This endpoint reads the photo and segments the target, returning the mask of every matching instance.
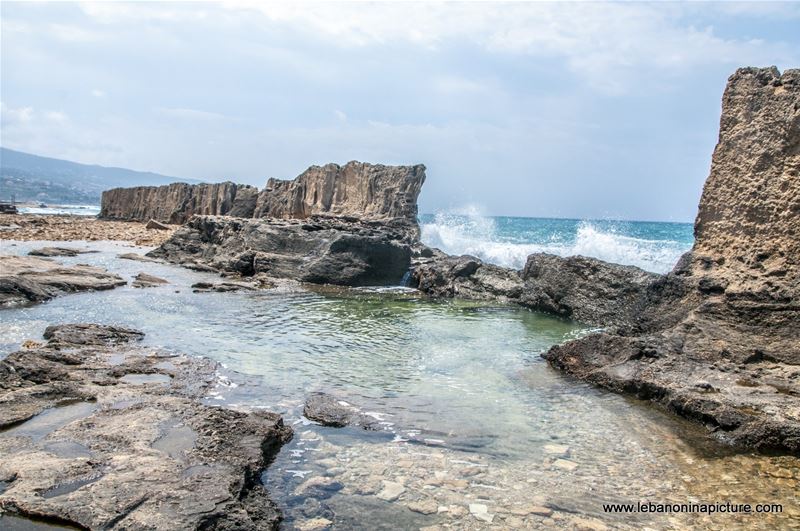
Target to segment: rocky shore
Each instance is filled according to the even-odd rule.
[[[723,99],[720,135],[696,219],[694,248],[665,276],[582,257],[563,258],[547,255],[531,255],[523,271],[506,270],[471,257],[434,256],[417,261],[412,272],[413,285],[434,296],[461,297],[504,300],[605,328],[603,332],[553,347],[544,356],[552,366],[607,389],[655,401],[676,414],[705,424],[718,439],[744,448],[800,454],[800,274],[800,112],[800,70],[788,70],[744,68],[730,77]]]
[[[88,529],[275,529],[281,517],[258,478],[279,447],[291,437],[291,430],[283,425],[279,415],[262,411],[238,411],[205,405],[201,398],[218,383],[218,365],[206,359],[166,353],[140,347],[135,343],[145,335],[135,330],[110,326],[75,324],[48,327],[44,335],[46,343],[26,342],[28,348],[8,355],[0,364],[0,507],[5,515],[19,515],[54,524],[66,524]]]
[[[18,214],[14,215],[0,214],[0,240],[85,241],[105,241],[110,240],[127,241],[140,246],[157,246],[167,240],[178,227],[169,227],[165,230],[148,229],[145,223],[101,220],[87,216]],[[1,243],[0,249],[4,248],[7,243]]]

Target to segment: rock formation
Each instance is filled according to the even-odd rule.
[[[265,189],[259,193],[254,187],[229,183],[192,185],[181,183],[158,187],[119,188],[103,192],[100,218],[145,221],[151,219],[166,223],[184,223],[193,215],[223,215],[247,218],[305,219],[317,215],[342,216],[373,220],[403,219],[411,223],[416,223],[418,196],[425,178],[425,166],[393,166],[375,165],[353,161],[343,166],[332,164],[311,167],[292,181],[270,179]]]
[[[47,327],[45,344],[11,354],[0,362],[0,471],[0,528],[4,513],[87,529],[226,529],[255,530],[276,528],[281,516],[260,481],[260,473],[291,434],[279,415],[263,411],[248,412],[204,405],[201,399],[215,383],[220,366],[206,359],[154,351],[134,345],[144,334],[125,328],[82,324]]]
[[[196,216],[175,233],[174,237],[147,255],[194,268],[236,273],[244,277],[261,276],[309,282],[356,286],[398,284],[409,268],[416,227],[401,220],[373,222],[342,218],[313,217],[305,220],[249,219],[207,216]]]
[[[163,186],[151,186],[113,189],[103,192],[101,200],[101,210],[99,217],[104,219],[145,221],[152,220],[172,224],[182,224],[193,215],[228,215],[246,217],[251,217],[254,209],[258,191],[255,187],[226,182],[210,184],[197,184],[175,183]]]
[[[106,290],[127,284],[122,278],[101,268],[84,265],[66,266],[53,261],[41,258],[0,255],[0,308],[47,301],[56,296],[66,293],[82,291]]]
[[[717,438],[743,447],[800,454],[800,231],[800,70],[786,70],[745,68],[731,76],[723,100],[719,140],[713,156],[711,172],[704,189],[695,226],[695,245],[666,276],[583,257],[564,258],[543,254],[532,254],[521,272],[481,263],[476,257],[449,257],[433,250],[414,260],[411,283],[430,295],[509,301],[604,328],[602,332],[554,347],[544,355],[553,366],[604,387],[658,402],[677,414],[707,424]]]
[[[406,166],[393,166],[375,165],[352,161],[343,166],[332,164],[311,167],[292,181],[270,179],[265,189],[259,194],[254,216],[290,219],[304,219],[314,215],[350,216],[365,219],[404,219],[416,224],[417,213],[417,199],[425,179],[425,169],[424,165]]]
[[[638,317],[615,329],[555,347],[544,356],[552,365],[604,387],[660,402],[673,411],[709,425],[721,439],[757,449],[800,453],[800,244],[800,70],[789,70],[742,68],[730,77],[723,100],[719,140],[713,156],[711,172],[704,189],[695,226],[696,241],[690,254],[684,257],[673,272],[649,286]]]

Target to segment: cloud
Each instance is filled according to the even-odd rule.
[[[93,97],[101,99],[106,97],[106,95],[105,91],[98,89],[93,89],[89,92]]]
[[[188,120],[213,121],[226,119],[226,116],[218,113],[201,110],[186,108],[157,108],[156,111],[160,114],[173,118]]]

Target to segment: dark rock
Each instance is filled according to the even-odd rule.
[[[222,529],[255,530],[276,528],[281,515],[257,478],[292,432],[274,413],[238,411],[202,405],[202,398],[214,383],[219,365],[202,358],[170,354],[170,370],[164,369],[164,354],[138,347],[128,340],[141,338],[141,332],[97,325],[67,325],[48,328],[49,342],[36,350],[13,353],[0,362],[0,425],[12,427],[0,433],[0,478],[14,478],[0,495],[0,505],[4,512],[90,529]],[[48,423],[50,431],[33,438],[23,421],[40,413],[64,416],[63,421]],[[66,455],[54,450],[48,439],[85,451]],[[139,383],[129,375],[161,375],[164,383]],[[55,338],[67,339],[72,347],[70,351],[56,350]],[[110,363],[110,355],[124,360]]]
[[[138,273],[134,279],[131,285],[136,288],[141,288],[154,287],[170,283],[165,279],[144,273]]]
[[[82,254],[91,253],[95,253],[98,251],[59,247],[45,247],[30,251],[28,254],[32,256],[53,257],[65,256],[72,257]]]
[[[318,392],[310,395],[305,402],[303,413],[305,417],[326,426],[336,427],[357,426],[366,429],[374,430],[379,429],[378,420],[366,415],[357,407],[339,398],[329,394]]]
[[[192,285],[193,291],[196,292],[225,292],[248,291],[254,290],[261,286],[256,286],[252,284],[240,282],[222,282],[216,283],[200,282]]]
[[[382,285],[399,283],[410,266],[411,246],[415,239],[416,226],[399,220],[388,222],[349,221],[341,218],[312,217],[318,229],[311,231],[305,230],[309,223],[293,220],[259,219],[241,219],[225,217],[198,216],[193,218],[169,240],[147,255],[193,268],[202,267],[220,271],[235,272],[244,276],[260,275],[308,282],[344,285]]]
[[[124,253],[117,255],[117,258],[122,259],[137,261],[146,262],[158,262],[158,260],[142,255],[135,253]]]

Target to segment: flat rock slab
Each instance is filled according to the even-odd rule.
[[[131,285],[136,288],[141,288],[154,287],[170,283],[165,279],[144,273],[138,273],[134,279]]]
[[[0,255],[0,308],[42,302],[64,293],[113,289],[127,283],[121,277],[102,268],[84,265],[65,266],[54,261],[42,258]]]
[[[80,254],[96,253],[97,251],[83,249],[79,249],[63,247],[42,247],[44,248],[35,249],[27,253],[31,256],[54,257],[58,257],[62,256],[71,257],[77,256]]]
[[[257,478],[271,458],[292,433],[274,413],[237,411],[203,405],[200,399],[215,382],[218,365],[206,359],[154,352],[135,345],[142,333],[129,329],[87,324],[51,326],[46,333],[47,344],[11,354],[0,362],[0,477],[5,489],[0,495],[0,509],[7,514],[57,521],[89,529],[274,529],[281,517]],[[160,376],[160,381],[132,383],[124,377],[132,375]]]

